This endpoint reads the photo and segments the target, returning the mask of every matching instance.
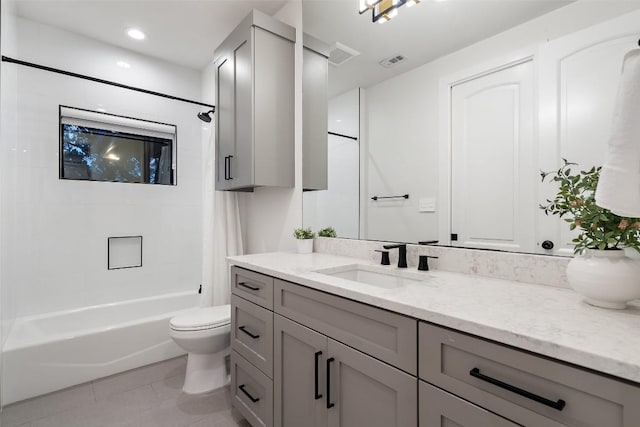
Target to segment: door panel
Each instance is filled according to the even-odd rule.
[[[331,339],[328,339],[328,349],[333,362],[329,358],[327,366],[327,403],[335,406],[328,408],[328,427],[404,427],[417,425],[417,379],[403,372]]]
[[[253,88],[251,42],[248,38],[241,43],[234,50],[235,74],[234,78],[235,88],[235,105],[234,118],[235,140],[235,150],[231,153],[233,157],[230,161],[230,188],[236,188],[248,187],[254,182],[253,177],[254,172],[253,155],[253,113],[252,109],[253,101]]]
[[[217,137],[216,146],[216,189],[221,190],[229,187],[229,182],[226,178],[226,164],[228,156],[233,155],[234,149],[235,130],[234,123],[235,119],[234,114],[234,68],[233,61],[229,58],[225,58],[217,65],[216,74],[217,72],[216,87],[217,98],[215,115],[216,121],[216,133]]]
[[[326,427],[325,390],[325,363],[327,352],[327,338],[299,324],[293,322],[275,313],[274,318],[274,393],[275,397],[274,420],[276,426],[285,427]]]
[[[528,61],[465,82],[452,87],[452,232],[458,235],[458,240],[451,243],[460,246],[531,252],[535,250],[534,219],[536,201],[534,196],[535,182],[538,176],[534,157],[533,120],[533,81],[532,62]]]

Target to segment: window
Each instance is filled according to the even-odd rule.
[[[63,106],[60,106],[60,179],[140,183],[171,185],[175,185],[176,176],[175,154],[176,126]]]

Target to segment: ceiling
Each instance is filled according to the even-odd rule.
[[[330,97],[356,87],[366,87],[463,48],[556,9],[572,2],[564,0],[453,0],[445,1],[423,0],[420,4],[410,8],[402,7],[396,17],[384,24],[371,23],[371,13],[360,15],[356,12],[357,0],[303,0],[304,31],[329,44],[339,42],[360,52],[358,56],[338,67],[330,66]],[[383,59],[400,54],[408,59],[392,68],[384,68],[377,63]]]
[[[203,69],[213,58],[213,51],[251,10],[255,8],[271,16],[287,2],[283,0],[135,0],[15,0],[18,16],[57,27],[128,49],[195,69]],[[132,27],[138,28],[146,34],[147,38],[141,41],[133,40],[126,35],[126,30]]]

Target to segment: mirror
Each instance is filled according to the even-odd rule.
[[[438,241],[438,244],[519,252],[572,255],[571,234],[560,219],[546,216],[537,206],[556,192],[550,183],[540,183],[540,170],[556,170],[564,157],[586,169],[603,163],[623,57],[628,51],[636,47],[640,33],[639,3],[544,1],[424,1],[412,7],[399,6],[397,16],[383,24],[372,22],[371,12],[358,15],[356,1],[303,0],[303,31],[331,46],[329,62],[328,190],[303,193],[303,224],[316,230],[333,225],[339,237],[418,243]]]

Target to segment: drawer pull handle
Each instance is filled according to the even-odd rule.
[[[260,338],[260,335],[257,335],[252,333],[248,331],[244,325],[243,326],[239,326],[239,328],[237,328],[249,336],[253,339],[257,339]]]
[[[326,408],[329,409],[335,406],[335,404],[331,402],[331,373],[330,371],[331,363],[333,363],[335,359],[332,357],[326,360],[326,371],[327,369],[326,376],[326,387],[327,399]]]
[[[240,286],[249,289],[253,291],[259,291],[260,289],[260,287],[255,287],[250,285],[245,282],[238,282],[238,286]]]
[[[317,351],[315,354],[315,375],[314,392],[314,396],[315,400],[317,400],[323,397],[321,393],[320,395],[319,388],[319,361],[321,354],[322,356],[322,351]]]
[[[566,404],[564,400],[560,399],[556,401],[553,401],[501,381],[483,374],[482,374],[478,368],[474,368],[468,373],[472,376],[486,382],[490,383],[499,387],[535,401],[560,411],[562,411]]]
[[[260,402],[260,398],[256,398],[251,395],[245,388],[245,385],[243,384],[238,387],[253,403],[257,403],[259,400]]]

